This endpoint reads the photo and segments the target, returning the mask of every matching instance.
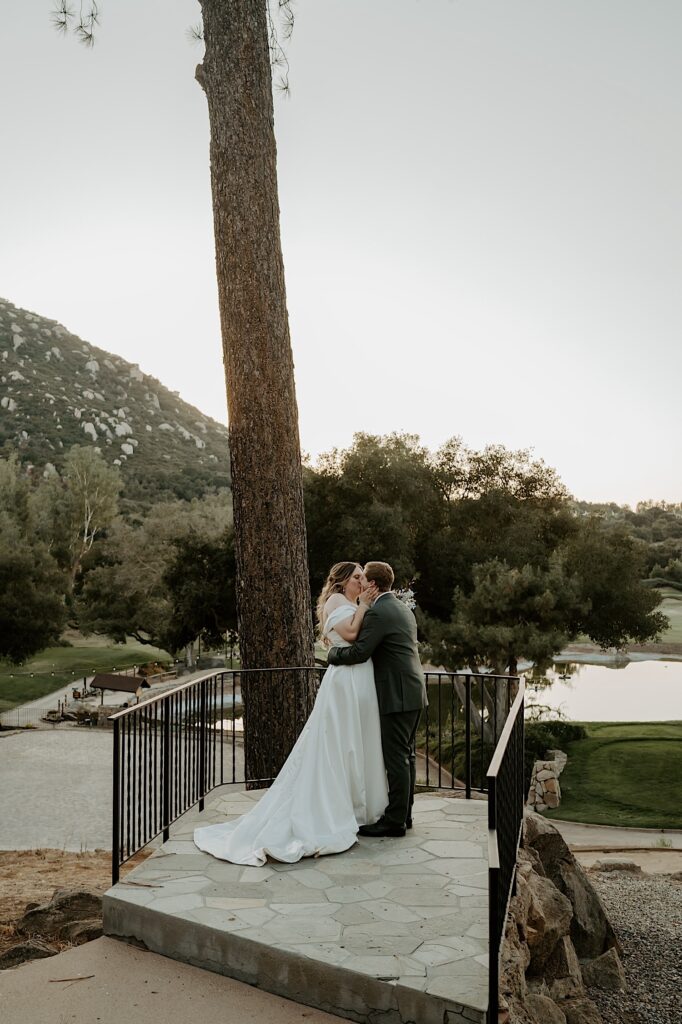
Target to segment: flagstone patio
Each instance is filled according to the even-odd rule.
[[[416,796],[413,829],[403,838],[363,839],[347,852],[288,865],[272,862],[261,868],[232,865],[199,851],[192,842],[193,828],[244,814],[264,791],[219,791],[213,796],[203,813],[190,812],[179,821],[169,842],[107,893],[104,900],[104,933],[140,943],[155,952],[226,975],[348,1019],[369,1024],[461,1024],[485,1021],[488,1002],[488,914],[487,803],[426,794]]]

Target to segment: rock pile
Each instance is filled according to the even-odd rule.
[[[539,812],[559,807],[561,798],[561,792],[559,782],[559,777],[567,762],[567,756],[562,750],[548,750],[546,754],[546,760],[535,762],[533,767],[527,803],[530,808]]]
[[[592,986],[614,989],[624,988],[625,980],[619,956],[620,946],[596,891],[557,830],[536,813],[526,812],[517,868],[516,893],[511,901],[506,927],[501,966],[501,1004],[508,1012],[509,1024],[602,1024],[599,1011],[585,989]]]

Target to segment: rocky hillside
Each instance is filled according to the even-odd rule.
[[[120,467],[125,483],[125,499],[149,503],[170,496],[190,498],[217,487],[230,486],[226,427],[207,417],[134,365],[77,337],[56,322],[16,307],[0,298],[0,454],[17,451],[23,463],[41,468],[50,463],[58,467],[65,453],[75,444],[96,446],[110,463]]]

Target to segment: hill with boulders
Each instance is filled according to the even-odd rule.
[[[124,498],[142,503],[173,497],[189,499],[230,484],[227,428],[187,403],[137,366],[78,337],[58,323],[0,299],[0,453],[4,458],[16,451],[23,465],[42,469],[51,465],[59,469],[65,454],[74,445],[91,445],[100,450],[107,463],[119,467],[125,484]]]

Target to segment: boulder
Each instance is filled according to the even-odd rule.
[[[597,894],[556,828],[538,815],[527,812],[524,824],[524,843],[518,853],[515,893],[510,902],[502,952],[500,982],[506,1024],[602,1024],[598,1009],[587,996],[585,986],[588,982],[579,958],[581,948],[598,950],[585,958],[594,962],[596,975],[617,975],[620,964],[616,950],[616,940]],[[601,956],[608,946],[610,955]]]
[[[528,992],[536,995],[540,995],[550,997],[549,989],[546,981],[544,977],[528,977],[527,982]]]
[[[603,1024],[602,1017],[595,1003],[587,997],[568,1000],[562,1004],[562,1009],[565,1015],[567,1024]]]
[[[72,922],[64,927],[62,931],[62,938],[67,939],[75,945],[79,945],[100,937],[103,935],[103,922],[101,917],[89,920]]]
[[[547,874],[547,864],[552,865],[561,858],[572,856],[568,847],[558,830],[541,816],[527,810],[524,814],[523,831],[523,843],[525,847],[531,847],[536,850]]]
[[[526,971],[530,962],[530,952],[525,940],[525,933],[521,936],[518,924],[512,912],[507,918],[500,967],[500,991],[503,995],[512,997],[523,1003],[527,991]]]
[[[528,1012],[533,1020],[538,1024],[566,1024],[566,1016],[558,1006],[554,1003],[552,999],[542,995],[530,993],[526,998],[525,1005]]]
[[[38,939],[28,939],[17,944],[4,951],[0,956],[0,970],[11,968],[30,960],[52,956],[57,954],[58,950]]]
[[[102,918],[102,894],[92,890],[56,890],[49,902],[26,911],[16,926],[18,932],[29,935],[36,934],[46,937],[59,938],[65,936],[70,928],[77,922],[91,921]]]
[[[625,991],[627,987],[625,975],[622,965],[615,948],[610,948],[602,955],[582,965],[582,972],[584,981],[587,986],[613,991]]]
[[[528,811],[524,816],[524,844],[535,849],[539,856],[546,875],[569,900],[573,909],[573,918],[570,931],[572,940],[579,957],[584,958],[595,958],[613,945],[620,951],[616,936],[606,916],[601,900],[582,868],[575,859],[559,832],[548,821],[537,814]]]
[[[643,873],[641,866],[631,861],[604,861],[600,860],[595,862],[592,866],[592,870],[603,872],[611,872],[615,871],[639,874]]]
[[[524,1003],[517,999],[511,999],[507,1006],[509,1017],[508,1015],[507,1024],[536,1024],[535,1019],[531,1016]]]
[[[575,859],[571,856],[570,860],[560,860],[554,873],[550,875],[557,887],[570,900],[573,910],[570,933],[575,948],[580,958],[594,958],[613,946],[620,952],[621,948],[613,929],[606,915],[602,902],[587,876]]]
[[[560,939],[545,966],[544,976],[549,985],[549,994],[553,1000],[557,1001],[584,996],[585,992],[580,965],[578,958],[570,938],[567,934]]]
[[[570,902],[549,879],[531,873],[527,881],[530,892],[530,901],[527,918],[526,939],[531,955],[531,960],[529,969],[532,974],[540,974],[560,939],[570,931],[572,912]]]
[[[537,874],[545,877],[545,872],[538,852],[531,846],[521,846],[518,852],[517,862],[528,863]]]

